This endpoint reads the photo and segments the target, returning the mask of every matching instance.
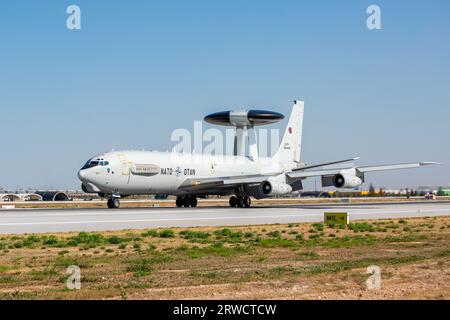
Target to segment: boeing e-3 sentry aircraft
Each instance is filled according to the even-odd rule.
[[[245,126],[253,131],[253,125],[271,123],[271,119],[281,115],[277,113],[256,110],[216,113],[211,122],[226,122],[236,126],[235,155],[180,154],[175,152],[131,151],[110,152],[93,157],[80,169],[78,176],[82,183],[83,192],[98,193],[100,197],[108,198],[108,208],[120,208],[120,198],[132,195],[155,194],[176,195],[176,207],[197,207],[197,198],[204,198],[210,195],[230,196],[228,204],[232,207],[251,207],[251,197],[258,199],[286,194],[303,189],[302,182],[305,178],[321,176],[322,187],[333,186],[337,188],[356,188],[364,182],[366,173],[380,171],[413,168],[435,164],[434,162],[423,162],[370,166],[360,166],[348,165],[343,168],[324,168],[330,165],[349,163],[357,158],[312,165],[300,162],[304,101],[295,101],[282,141],[276,154],[272,158],[258,157],[256,142],[249,137],[250,156],[239,155],[236,151],[236,140],[242,138],[241,129]]]

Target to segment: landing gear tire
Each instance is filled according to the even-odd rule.
[[[108,198],[107,204],[108,208],[113,209],[118,209],[120,206],[120,200],[117,198],[110,198],[109,200]]]
[[[236,207],[238,203],[238,201],[236,197],[235,196],[231,196],[233,197],[230,197],[229,202],[230,207]]]
[[[244,207],[249,208],[251,205],[251,198],[249,196],[245,196],[243,199]]]
[[[116,199],[113,199],[113,208],[118,209],[120,206],[120,200],[118,198],[114,198]]]
[[[180,208],[181,207],[197,207],[198,202],[196,196],[181,196],[176,198],[176,206]]]
[[[239,208],[243,208],[244,206],[244,198],[240,196],[238,196],[237,199],[237,205]]]

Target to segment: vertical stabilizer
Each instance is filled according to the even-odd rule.
[[[278,150],[274,156],[273,159],[278,162],[283,169],[289,170],[297,166],[297,163],[300,162],[302,132],[303,123],[304,107],[304,101],[294,101],[294,105],[283,137],[282,141]]]

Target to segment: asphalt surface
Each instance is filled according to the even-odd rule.
[[[163,227],[227,226],[285,223],[315,222],[323,221],[323,212],[348,212],[351,220],[383,219],[390,218],[435,216],[450,215],[450,202],[421,202],[423,203],[375,204],[331,204],[309,205],[285,205],[263,206],[248,208],[205,207],[191,208],[140,208],[111,210],[113,209],[22,209],[0,210],[0,234],[37,233],[79,231],[100,231],[130,229],[139,229]]]

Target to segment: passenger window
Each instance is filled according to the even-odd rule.
[[[108,160],[107,162],[106,160],[104,163],[105,166],[108,166],[109,164]]]

